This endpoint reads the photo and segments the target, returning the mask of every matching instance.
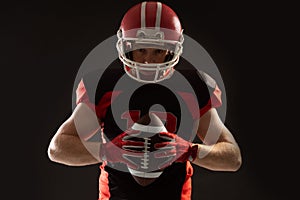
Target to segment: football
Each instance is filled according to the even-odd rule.
[[[164,162],[164,160],[160,160],[154,157],[155,150],[154,145],[160,142],[165,142],[166,140],[160,137],[159,137],[158,133],[167,131],[163,123],[158,116],[153,113],[148,113],[150,114],[145,115],[135,122],[131,128],[133,130],[141,132],[138,135],[130,140],[143,141],[145,145],[144,146],[145,148],[140,152],[143,152],[143,158],[135,158],[137,159],[141,159],[134,162],[142,164],[139,169],[135,170],[128,168],[131,174],[137,183],[143,186],[147,186],[156,180],[161,174],[163,170],[158,168],[159,164]]]

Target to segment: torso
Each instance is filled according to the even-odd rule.
[[[171,78],[157,84],[145,84],[137,82],[126,75],[118,61],[116,61],[102,73],[100,71],[86,76],[83,80],[86,90],[91,102],[95,105],[97,115],[104,124],[103,131],[108,140],[112,140],[116,136],[126,130],[143,115],[149,112],[153,112],[163,120],[168,131],[179,134],[182,137],[191,141],[195,138],[198,120],[200,116],[201,109],[206,109],[210,98],[214,90],[214,84],[207,85],[205,78],[190,65],[177,69]],[[160,177],[152,183],[145,187],[138,185],[131,175],[126,170],[127,168],[121,164],[117,166],[113,166],[109,164],[100,168],[107,173],[107,179],[100,178],[100,189],[106,188],[111,197],[115,196],[123,196],[119,199],[128,199],[132,200],[136,196],[140,195],[157,199],[157,192],[164,194],[168,194],[168,199],[176,200],[182,199],[182,189],[185,185],[187,174],[187,163],[176,163],[167,168]],[[99,75],[103,74],[98,84],[96,84]],[[192,166],[188,165],[189,171]],[[147,188],[153,188],[148,191]],[[140,197],[138,199],[146,199]]]

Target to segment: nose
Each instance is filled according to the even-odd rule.
[[[155,63],[155,56],[151,53],[153,52],[146,52],[144,56],[143,61],[145,64],[151,63]]]

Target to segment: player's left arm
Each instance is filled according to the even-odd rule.
[[[203,144],[191,144],[194,145],[198,145],[198,150],[197,155],[193,162],[195,164],[210,170],[219,171],[236,171],[241,167],[242,159],[240,149],[234,137],[228,128],[224,124],[221,120],[216,109],[212,108],[206,112],[200,119],[197,134],[199,138],[203,141]]]

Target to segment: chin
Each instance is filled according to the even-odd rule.
[[[154,182],[157,178],[143,178],[136,176],[133,175],[134,180],[140,185],[143,186],[147,186]]]

